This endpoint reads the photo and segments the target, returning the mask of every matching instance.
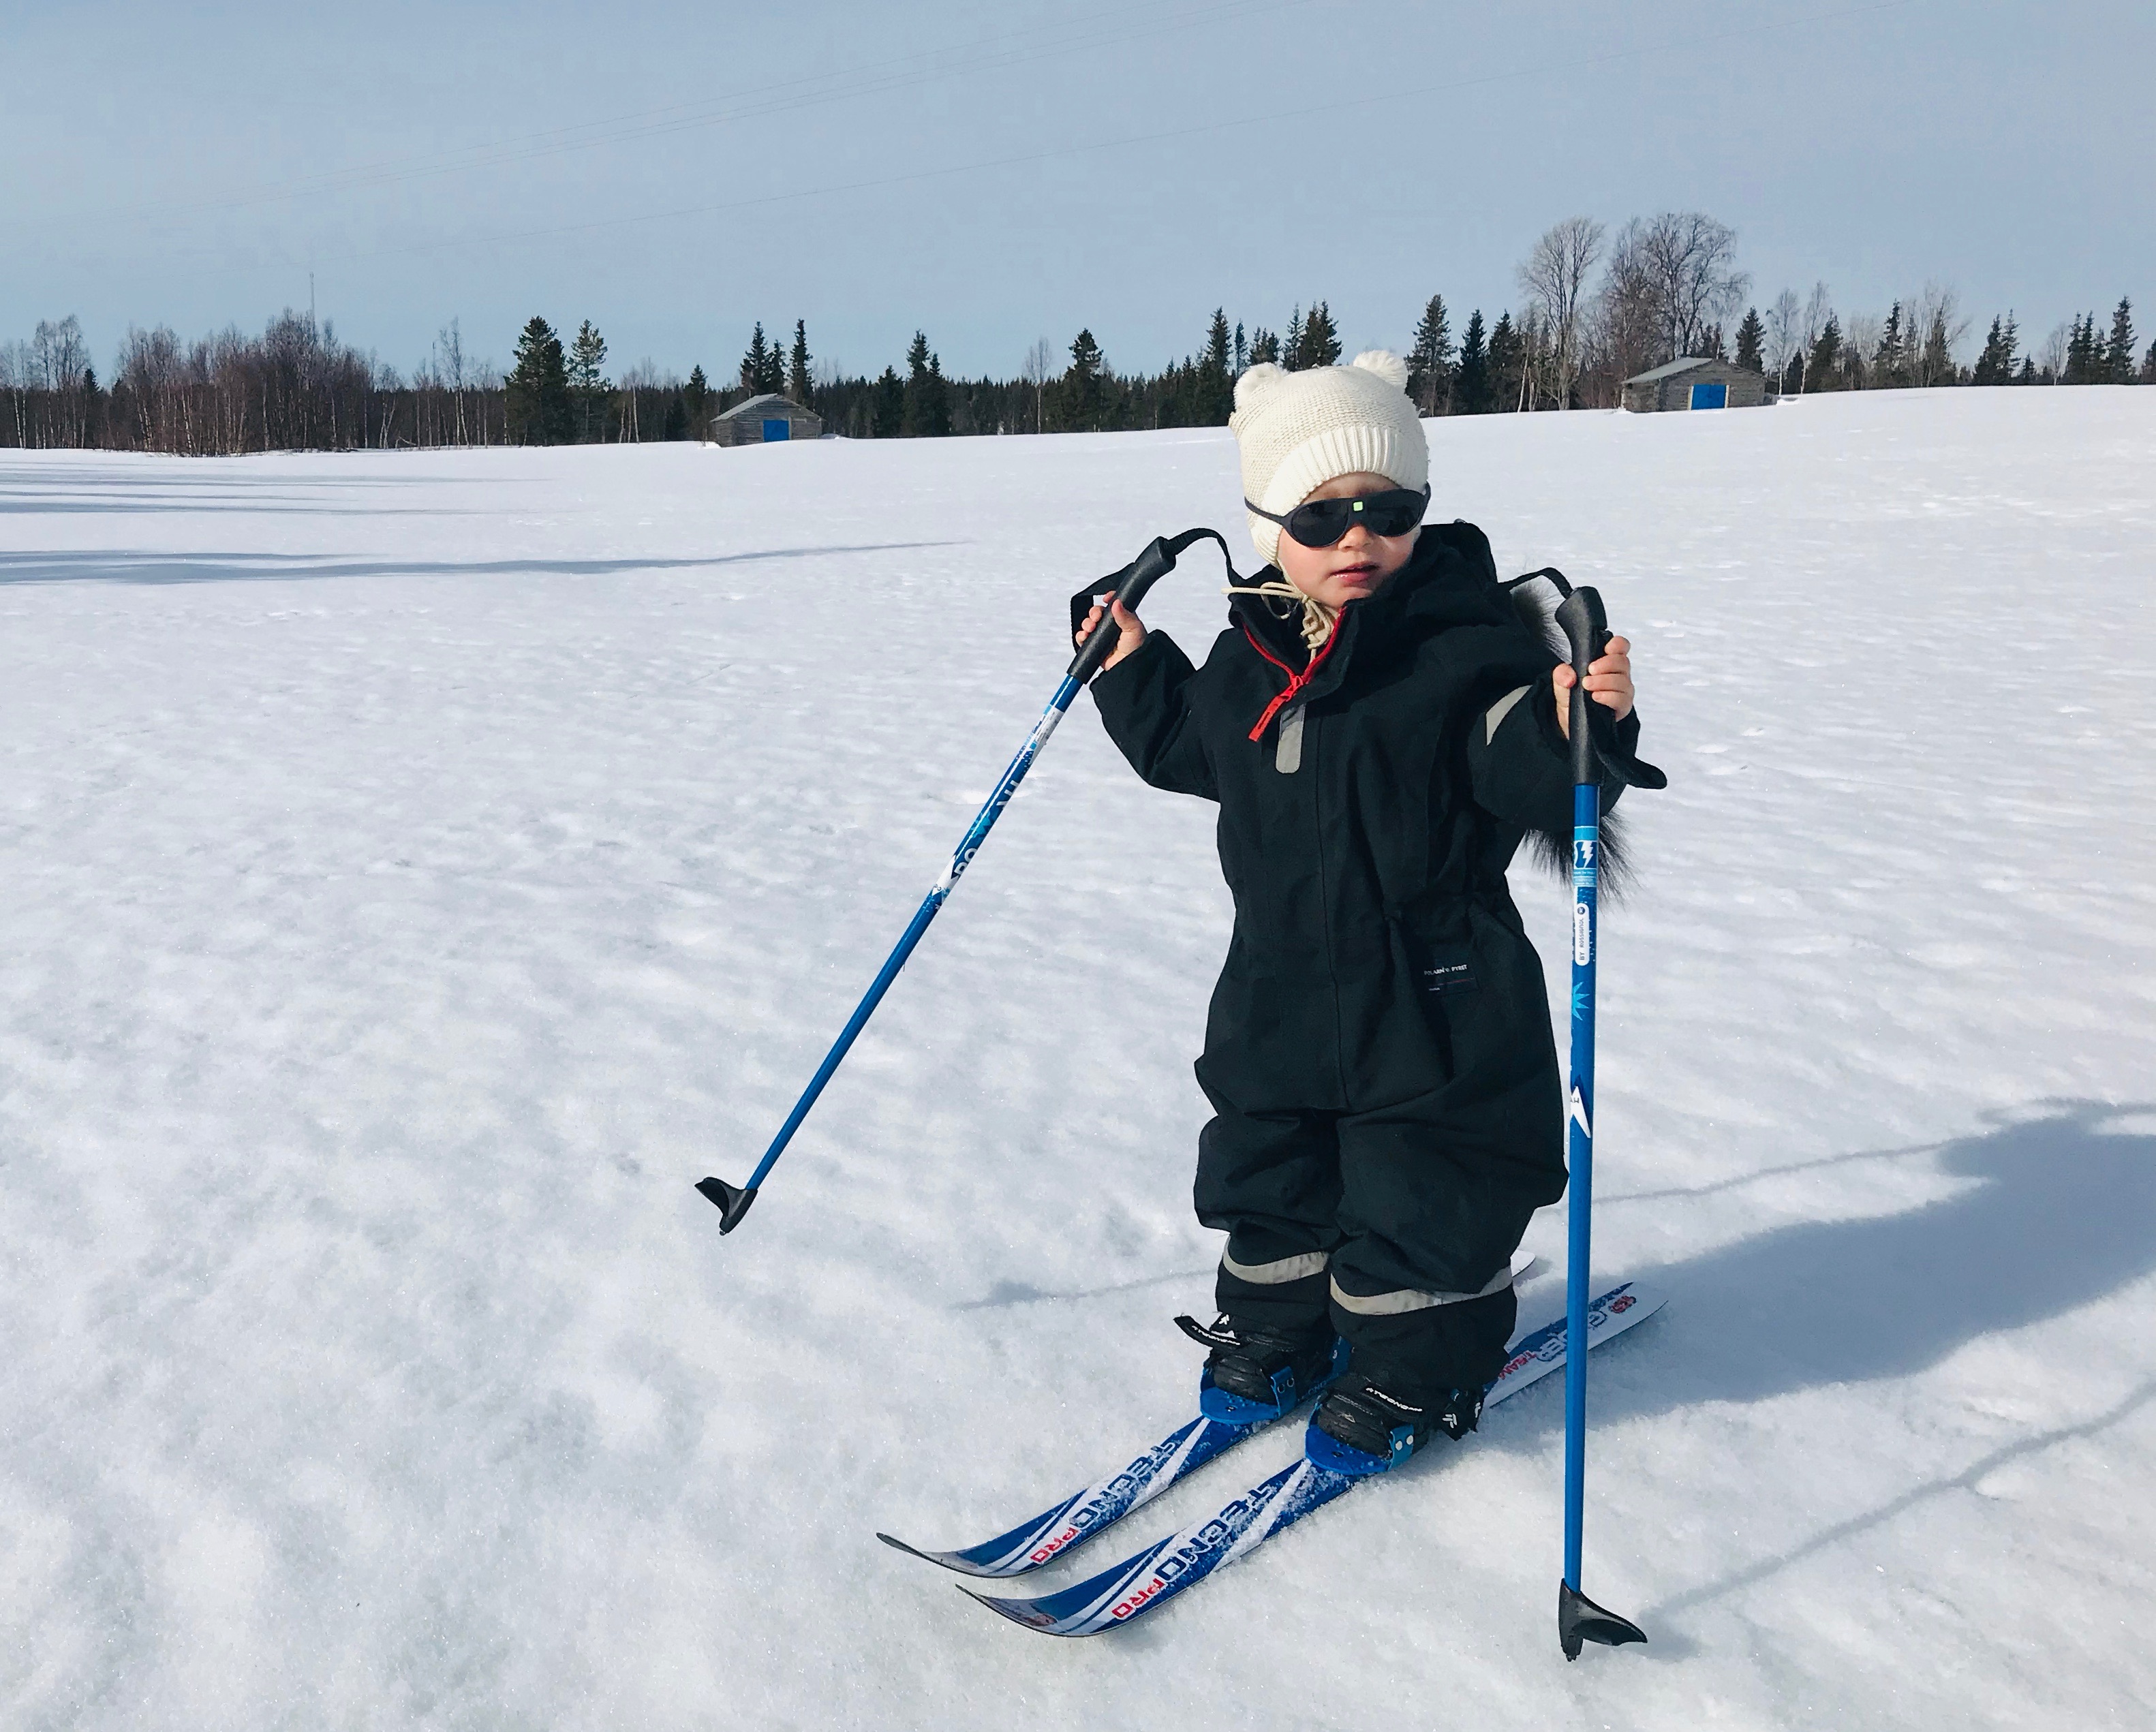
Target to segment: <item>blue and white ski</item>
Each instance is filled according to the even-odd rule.
[[[898,1550],[962,1573],[983,1578],[1006,1579],[1026,1574],[1059,1559],[1154,1499],[1185,1477],[1276,1421],[1270,1419],[1237,1422],[1201,1417],[1187,1423],[1122,1467],[1007,1532],[970,1547],[950,1551],[925,1551],[884,1532],[876,1537]],[[1514,1263],[1514,1281],[1524,1280],[1538,1259],[1528,1255]]]
[[[1027,1628],[1057,1636],[1082,1637],[1129,1624],[1309,1514],[1378,1475],[1350,1475],[1318,1466],[1306,1459],[1293,1463],[1224,1505],[1219,1511],[1081,1583],[1035,1599],[1005,1599],[973,1593],[983,1605]],[[1485,1396],[1484,1412],[1564,1365],[1567,1348],[1564,1319],[1561,1318],[1517,1342],[1501,1376]],[[1588,1345],[1599,1346],[1659,1309],[1662,1299],[1627,1283],[1596,1298],[1589,1307]]]
[[[898,1550],[957,1571],[980,1577],[1006,1578],[1022,1575],[1048,1564],[1164,1492],[1168,1488],[1276,1420],[1235,1424],[1202,1417],[1191,1421],[1120,1469],[1004,1534],[976,1545],[953,1551],[926,1551],[882,1532],[876,1537]]]

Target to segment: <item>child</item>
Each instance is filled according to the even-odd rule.
[[[1543,832],[1568,858],[1573,801],[1566,740],[1573,675],[1499,587],[1486,538],[1467,522],[1419,525],[1430,496],[1428,448],[1397,356],[1370,351],[1348,366],[1289,373],[1262,363],[1240,377],[1233,418],[1252,538],[1273,569],[1230,591],[1229,621],[1202,668],[1116,603],[1119,641],[1091,689],[1108,733],[1151,785],[1218,802],[1219,853],[1237,914],[1196,1074],[1216,1115],[1201,1134],[1194,1199],[1201,1222],[1227,1232],[1212,1329],[1178,1320],[1211,1351],[1200,1386],[1205,1411],[1224,1419],[1277,1417],[1322,1388],[1307,1441],[1312,1458],[1355,1473],[1388,1468],[1441,1431],[1455,1439],[1473,1429],[1516,1320],[1509,1261],[1534,1210],[1560,1197],[1566,1181],[1560,1083],[1541,966],[1509,894],[1505,869],[1527,832]],[[1614,638],[1586,679],[1590,698],[1614,711],[1627,751],[1637,736],[1626,639]]]

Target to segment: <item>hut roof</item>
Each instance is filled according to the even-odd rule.
[[[1681,357],[1627,379],[1624,383],[1630,385],[1658,382],[1702,366],[1714,364],[1714,357]]]
[[[767,392],[753,396],[724,411],[713,418],[722,420],[759,418],[780,408],[790,411],[796,415],[806,415],[809,412],[780,393]]]

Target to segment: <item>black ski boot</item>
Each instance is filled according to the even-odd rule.
[[[1481,1392],[1449,1391],[1444,1401],[1430,1407],[1415,1407],[1383,1391],[1363,1374],[1351,1371],[1331,1387],[1312,1418],[1306,1437],[1306,1457],[1315,1465],[1355,1476],[1384,1472],[1404,1461],[1440,1431],[1456,1441],[1476,1428],[1482,1405]]]
[[[1257,1424],[1279,1419],[1328,1385],[1346,1366],[1348,1345],[1336,1336],[1328,1321],[1322,1321],[1302,1332],[1292,1334],[1255,1325],[1240,1325],[1224,1314],[1208,1329],[1186,1315],[1175,1318],[1176,1325],[1189,1338],[1211,1349],[1201,1380],[1200,1406],[1204,1417],[1223,1423]]]

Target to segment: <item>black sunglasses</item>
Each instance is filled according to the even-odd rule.
[[[1428,486],[1420,490],[1392,489],[1357,497],[1309,500],[1281,516],[1270,513],[1245,500],[1246,510],[1281,526],[1294,541],[1306,547],[1322,548],[1337,544],[1358,521],[1377,537],[1394,537],[1408,534],[1421,522],[1431,494]]]

